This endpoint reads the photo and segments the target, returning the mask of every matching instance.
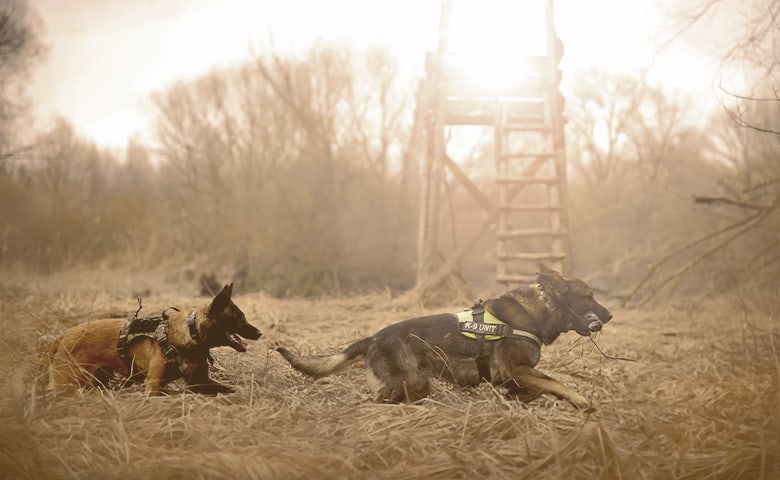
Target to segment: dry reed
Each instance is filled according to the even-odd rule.
[[[144,478],[355,479],[565,478],[570,479],[780,479],[780,415],[777,317],[724,304],[707,311],[618,311],[597,342],[606,353],[638,360],[634,362],[607,359],[573,333],[562,336],[555,345],[545,348],[539,368],[593,399],[595,411],[581,411],[547,396],[526,405],[506,400],[498,389],[487,385],[464,390],[436,381],[430,398],[417,405],[372,404],[361,367],[315,382],[294,373],[271,348],[276,341],[303,352],[330,352],[395,321],[427,311],[419,305],[394,301],[385,294],[318,300],[280,300],[257,294],[238,296],[237,302],[265,335],[243,355],[228,349],[214,350],[218,368],[212,376],[237,386],[237,393],[211,398],[184,392],[178,382],[171,385],[171,396],[145,399],[138,385],[110,391],[89,390],[58,397],[45,396],[36,385],[36,339],[43,333],[57,331],[102,311],[134,311],[131,280],[102,281],[98,289],[80,275],[70,278],[5,278],[0,291],[1,347],[0,377],[7,386],[0,407],[0,475],[12,479]],[[191,306],[199,303],[185,287],[167,286],[161,282],[144,301],[144,312],[153,313],[172,304]]]

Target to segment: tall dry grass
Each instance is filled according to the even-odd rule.
[[[314,383],[292,371],[270,347],[276,341],[303,352],[331,352],[394,321],[432,310],[380,293],[359,297],[310,300],[279,300],[257,293],[237,296],[236,301],[265,335],[243,355],[224,348],[215,350],[218,368],[212,376],[237,386],[237,393],[214,398],[182,392],[180,384],[171,385],[172,395],[161,398],[144,398],[139,387],[108,391],[90,390],[51,399],[35,388],[36,338],[103,312],[136,308],[131,292],[140,285],[149,290],[143,312],[152,313],[170,305],[190,306],[201,303],[189,286],[164,282],[163,276],[140,277],[103,271],[43,277],[5,275],[0,282],[0,377],[4,386],[0,411],[0,476],[11,479],[146,478],[279,478],[362,478],[707,479],[771,479],[780,476],[780,415],[777,317],[724,301],[717,305],[648,311],[618,310],[597,341],[604,352],[637,361],[608,360],[572,332],[563,336],[552,347],[545,347],[540,368],[593,400],[594,412],[577,411],[566,403],[545,397],[526,405],[509,401],[488,384],[467,391],[436,381],[431,398],[418,405],[380,405],[372,403],[360,367]]]

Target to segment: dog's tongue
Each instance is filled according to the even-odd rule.
[[[235,334],[231,333],[227,333],[227,338],[231,347],[240,352],[246,352],[246,343],[239,337]]]

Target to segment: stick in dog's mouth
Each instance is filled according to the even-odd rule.
[[[603,323],[595,313],[591,312],[587,312],[584,316],[584,320],[588,322],[587,325],[588,330],[593,333],[601,331],[602,327],[603,327]]]

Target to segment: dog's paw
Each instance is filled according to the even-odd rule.
[[[571,392],[566,398],[573,406],[588,413],[595,411],[595,407],[592,406],[590,401],[584,397],[576,393]]]
[[[235,392],[235,390],[233,387],[223,384],[214,382],[214,383],[195,385],[190,385],[189,388],[192,392],[205,395],[210,395],[214,396],[218,394],[227,394]]]

